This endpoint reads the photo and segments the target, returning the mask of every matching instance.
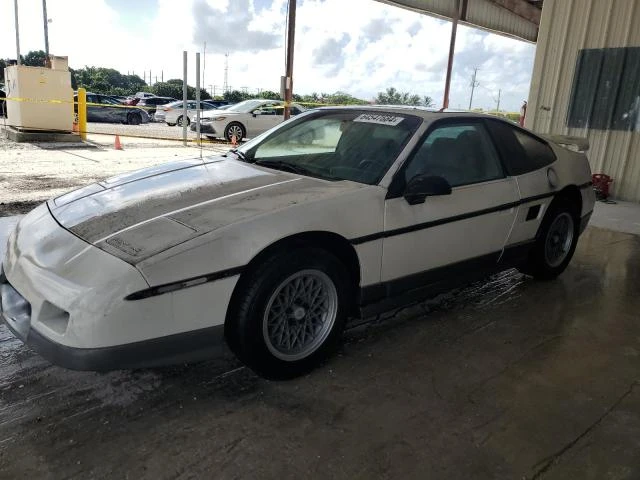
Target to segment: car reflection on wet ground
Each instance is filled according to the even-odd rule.
[[[310,375],[288,382],[268,382],[257,377],[230,356],[190,366],[105,373],[75,372],[52,366],[12,337],[4,325],[0,327],[0,478],[390,478],[639,478],[640,466],[640,237],[590,227],[579,243],[577,253],[566,272],[558,280],[539,284],[512,270],[432,300],[394,311],[349,330],[339,355]]]

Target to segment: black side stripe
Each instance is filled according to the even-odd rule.
[[[132,293],[124,298],[129,301],[144,299],[178,290],[192,287],[239,275],[243,272],[245,266],[240,266],[204,275],[194,277],[149,288]]]
[[[510,209],[526,203],[547,198],[554,196],[557,192],[550,192],[548,193],[525,198],[518,201],[500,205],[476,211],[436,220],[422,223],[387,231],[377,233],[355,238],[350,240],[353,245],[357,245],[376,240],[404,234],[434,227],[467,219],[502,211]]]

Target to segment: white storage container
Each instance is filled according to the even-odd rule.
[[[45,130],[71,132],[73,121],[73,92],[71,88],[71,79],[69,71],[61,70],[55,70],[43,67],[34,67],[13,65],[5,68],[7,123],[15,127],[25,130]],[[14,97],[18,100],[10,100]]]

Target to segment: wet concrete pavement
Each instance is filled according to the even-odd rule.
[[[339,355],[310,375],[290,382],[274,383],[259,378],[230,358],[188,366],[101,374],[69,371],[52,366],[14,340],[4,325],[0,329],[0,478],[302,478],[589,479],[634,479],[640,476],[640,237],[590,227],[582,238],[572,264],[558,280],[541,284],[510,271],[428,302],[385,315],[366,326],[350,330]]]

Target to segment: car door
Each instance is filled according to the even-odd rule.
[[[486,123],[500,151],[508,174],[514,177],[518,185],[521,203],[508,243],[510,245],[521,245],[535,238],[547,208],[550,204],[557,186],[553,180],[557,180],[553,164],[557,160],[553,150],[545,141],[518,127],[499,120],[487,120]]]
[[[399,171],[393,181],[385,205],[385,226],[381,278],[390,285],[389,294],[396,294],[421,284],[442,281],[453,275],[457,275],[469,268],[474,271],[497,264],[514,221],[517,208],[518,192],[515,180],[506,175],[494,144],[482,120],[461,118],[440,121],[429,129],[422,142]],[[452,187],[451,194],[426,197],[424,202],[411,205],[402,195],[409,181],[419,175],[444,177]]]
[[[86,94],[87,110],[87,122],[99,122],[103,121],[101,115],[101,108],[103,107],[98,106],[99,102],[98,100],[98,96],[94,94]]]
[[[259,113],[255,116],[252,114],[248,121],[248,136],[255,136],[260,134],[281,123],[284,118],[284,109],[282,105],[275,103],[267,103],[254,110],[254,112],[258,111]]]

